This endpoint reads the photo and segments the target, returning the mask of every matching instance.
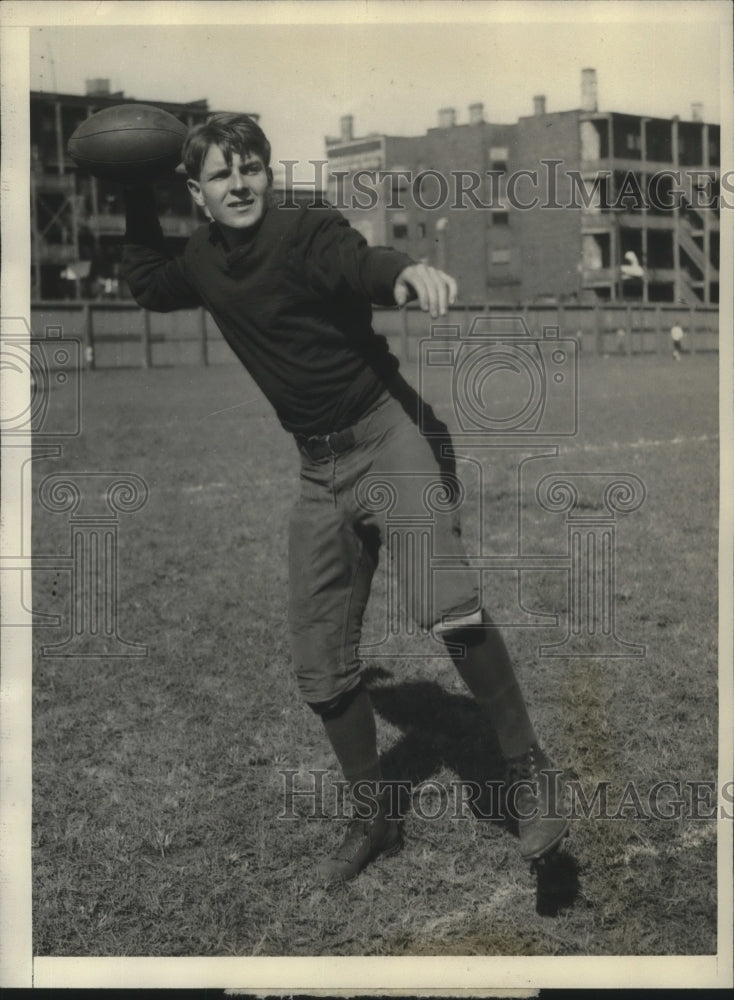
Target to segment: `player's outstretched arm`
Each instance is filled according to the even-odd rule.
[[[417,298],[422,310],[430,313],[432,318],[445,315],[449,306],[454,304],[458,291],[457,284],[454,278],[442,271],[424,264],[412,264],[404,269],[399,275],[394,285],[394,297],[398,306],[404,306],[410,299]]]

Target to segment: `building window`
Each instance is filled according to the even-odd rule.
[[[602,133],[596,123],[592,121],[581,121],[580,126],[581,154],[581,159],[586,161],[590,160],[595,161],[600,159],[602,155]]]
[[[510,263],[510,249],[497,249],[491,251],[491,255],[490,260],[492,265],[505,265]]]
[[[626,135],[626,147],[628,151],[639,151],[641,148],[641,137],[639,133],[628,132]]]
[[[601,270],[610,267],[610,234],[587,234],[582,236],[582,266],[584,270],[589,271]]]
[[[502,146],[492,146],[489,150],[489,154],[490,170],[502,174],[507,173],[507,166],[509,155],[508,147]]]
[[[395,223],[393,226],[393,239],[408,239],[408,228],[407,224],[401,223]]]
[[[492,225],[497,226],[505,226],[509,225],[509,213],[500,211],[501,212],[493,212],[491,215]]]

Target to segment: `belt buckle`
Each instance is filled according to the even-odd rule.
[[[311,458],[317,461],[324,457],[337,457],[341,453],[334,449],[331,439],[340,432],[330,432],[329,434],[323,435],[313,435],[303,438],[303,446]],[[319,450],[324,448],[325,445],[326,452]]]
[[[322,457],[317,450],[318,446],[325,443],[329,449],[329,453],[334,454],[328,440],[330,435],[311,435],[304,439],[304,448],[311,459],[317,461]]]

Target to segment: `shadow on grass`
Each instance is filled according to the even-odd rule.
[[[450,693],[433,681],[413,681],[396,684],[375,683],[375,671],[368,668],[365,673],[375,711],[384,719],[402,731],[402,736],[382,757],[383,774],[387,780],[407,780],[416,785],[433,777],[444,766],[457,774],[460,780],[483,786],[485,782],[500,783],[504,777],[503,758],[493,733],[484,726],[474,702],[470,697]],[[472,803],[472,812],[480,818],[507,824],[496,801],[484,802]],[[487,811],[479,808],[484,804],[490,807]],[[383,678],[387,672],[377,668]]]
[[[472,697],[450,693],[434,681],[413,681],[394,684],[385,683],[392,676],[384,667],[365,669],[364,674],[376,712],[384,719],[401,730],[403,734],[381,759],[385,780],[406,780],[415,785],[434,777],[444,766],[455,773],[460,780],[481,787],[484,792],[474,801],[466,803],[480,822],[496,824],[517,838],[517,822],[506,814],[502,785],[505,778],[504,760],[495,736],[484,722]],[[542,916],[557,916],[561,910],[573,906],[579,891],[579,867],[574,857],[565,850],[558,850],[530,867],[537,877],[536,912]]]
[[[565,850],[557,850],[532,867],[537,877],[536,892],[536,912],[541,916],[555,917],[564,909],[570,908],[574,903],[579,893],[578,864],[575,858]]]

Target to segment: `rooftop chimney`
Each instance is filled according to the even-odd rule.
[[[546,112],[546,95],[536,95],[533,99],[533,113],[535,116],[544,115]]]
[[[350,142],[353,138],[353,122],[354,120],[352,115],[346,115],[341,117],[339,121],[340,129],[340,140],[343,142]]]
[[[109,96],[110,92],[110,80],[105,78],[86,79],[86,96]]]
[[[586,68],[582,70],[581,79],[581,110],[589,112],[596,112],[598,109],[597,94],[597,83],[596,70],[593,68]]]
[[[469,123],[473,125],[481,123],[484,121],[484,105],[480,102],[469,105]]]
[[[438,115],[439,128],[446,128],[453,127],[456,123],[456,112],[455,108],[444,108],[439,110]]]
[[[691,104],[691,116],[693,121],[698,122],[702,122],[704,119],[704,106],[702,102],[695,102]]]

